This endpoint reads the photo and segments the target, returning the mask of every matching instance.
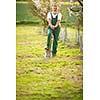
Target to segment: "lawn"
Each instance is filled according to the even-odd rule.
[[[47,36],[45,36],[41,35],[41,26],[35,25],[17,25],[16,28],[16,100],[83,100],[83,95],[82,80],[83,82],[82,75],[82,66],[83,62],[82,57],[82,53],[81,53],[79,48],[78,45],[73,42],[69,42],[64,45],[64,43],[63,45],[60,39],[59,41],[58,52],[56,57],[48,59],[45,59],[43,56],[45,52],[44,48],[46,45]],[[72,32],[76,30],[74,30],[70,28],[68,28],[68,32]],[[73,34],[71,35],[70,33],[70,37],[74,35]]]

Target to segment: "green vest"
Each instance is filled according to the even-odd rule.
[[[58,19],[58,13],[57,15],[54,19],[51,12],[51,21],[52,25],[56,25],[56,23]],[[54,29],[58,29],[59,28],[59,24],[57,28]],[[51,29],[50,26],[47,28]]]

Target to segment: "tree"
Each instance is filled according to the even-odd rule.
[[[70,0],[72,3],[69,11],[72,12],[72,13],[76,18],[75,24],[78,31],[78,43],[80,46],[81,51],[83,51],[83,44],[82,35],[80,33],[80,29],[83,25],[83,0]],[[74,5],[73,2],[78,2],[80,4],[78,5]]]
[[[42,34],[46,34],[47,32],[47,24],[48,26],[47,19],[47,14],[50,10],[52,3],[55,2],[57,3],[59,0],[28,0],[29,4],[30,10],[33,16],[35,16],[39,17],[42,21],[42,26],[43,26],[42,30]]]
[[[33,16],[37,16],[38,17],[42,20],[42,24],[43,28],[42,27],[43,32],[42,30],[43,33],[41,34],[45,34],[46,33],[47,23],[46,17],[48,12],[50,9],[50,0],[28,0],[30,10]]]
[[[61,32],[62,38],[63,45],[67,40],[67,26],[68,22],[67,24],[68,20],[68,11],[66,5],[62,4],[61,8],[61,12],[63,16],[62,17],[63,22],[64,21],[63,25],[64,23],[64,30]]]

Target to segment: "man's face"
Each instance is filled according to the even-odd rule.
[[[57,12],[57,6],[53,6],[52,9],[53,12]]]

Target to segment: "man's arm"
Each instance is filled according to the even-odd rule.
[[[51,20],[49,17],[47,20],[49,24],[49,25],[51,28],[52,29],[56,28],[54,27],[56,26],[52,25]]]
[[[61,13],[58,13],[58,19],[56,23],[55,28],[59,27],[57,26],[60,25],[61,20],[62,16]]]
[[[56,23],[57,24],[53,27],[57,28],[60,23],[60,21],[59,19]]]

